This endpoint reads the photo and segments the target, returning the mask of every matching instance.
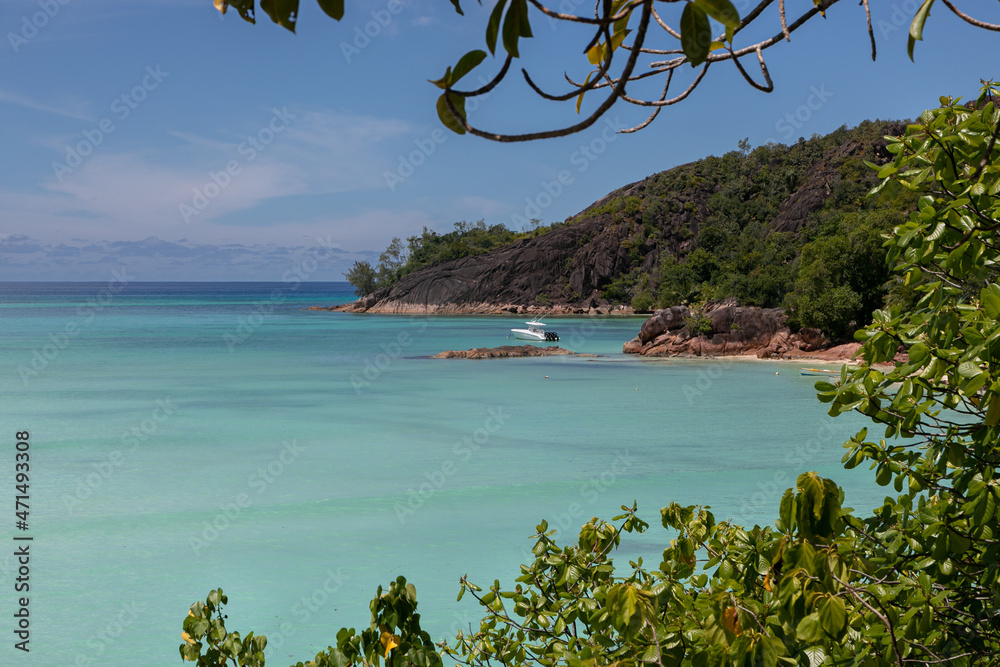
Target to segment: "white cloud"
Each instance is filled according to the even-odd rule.
[[[64,206],[88,211],[102,218],[125,222],[154,231],[162,231],[185,223],[180,207],[184,204],[195,207],[200,212],[192,219],[200,223],[237,211],[249,209],[270,198],[297,194],[306,189],[301,170],[293,165],[259,160],[243,164],[235,176],[226,173],[227,160],[223,158],[209,163],[202,170],[193,165],[185,168],[170,168],[151,163],[141,155],[121,154],[94,157],[61,181],[54,180],[48,184],[48,190],[70,197]],[[195,202],[196,191],[201,192],[206,205],[201,211],[201,201]]]
[[[64,101],[62,105],[55,105],[31,99],[19,93],[0,89],[0,102],[4,102],[33,110],[46,112],[74,119],[88,121],[92,120],[91,116],[86,113],[86,104],[79,100],[69,101]]]
[[[32,233],[43,227],[49,240],[79,235],[82,227],[104,238],[136,238],[154,234],[174,238],[187,235],[202,239],[234,234],[231,216],[224,224],[212,222],[232,214],[255,209],[270,200],[298,195],[325,195],[385,189],[383,173],[395,160],[401,144],[414,130],[406,121],[311,109],[292,109],[276,114],[272,109],[260,114],[261,124],[246,123],[221,138],[178,132],[167,133],[177,141],[170,146],[151,151],[112,153],[99,145],[73,169],[51,172],[38,191],[0,192],[0,231],[11,233]],[[285,236],[295,225],[282,219],[273,223],[267,234]],[[66,161],[66,146],[54,146],[53,160]],[[185,223],[181,204],[187,207],[189,224]],[[241,226],[238,234],[251,233]]]

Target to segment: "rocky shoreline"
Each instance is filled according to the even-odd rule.
[[[520,314],[537,316],[558,315],[608,315],[633,316],[637,314],[629,305],[611,306],[601,299],[595,298],[586,302],[574,304],[554,304],[550,306],[516,304],[512,303],[499,304],[487,302],[471,303],[416,304],[399,301],[379,299],[374,293],[351,303],[332,307],[316,306],[305,309],[342,312],[388,314],[443,315],[469,314],[474,315],[501,315]]]
[[[638,335],[623,345],[623,353],[654,357],[673,356],[739,356],[754,355],[760,359],[806,359],[835,360],[850,359],[861,346],[856,342],[832,347],[830,341],[820,330],[803,328],[794,333],[787,325],[787,318],[782,308],[740,307],[734,299],[726,299],[706,306],[698,313],[685,306],[676,306],[656,311],[642,326]]]
[[[582,355],[572,351],[561,348],[557,346],[544,348],[528,344],[521,346],[504,345],[494,348],[475,348],[467,350],[444,351],[430,357],[436,359],[452,359],[456,358],[467,359],[482,359],[528,357],[556,356],[565,355],[592,357],[596,355]]]
[[[741,306],[731,298],[708,304],[699,310],[678,306],[657,310],[643,323],[637,336],[623,345],[623,353],[654,357],[693,357],[752,356],[764,360],[791,360],[850,361],[861,347],[859,343],[834,344],[818,329],[805,328],[792,333],[783,309]],[[594,296],[589,302],[547,306],[488,303],[459,304],[451,303],[419,305],[385,299],[377,292],[350,304],[330,307],[314,306],[306,310],[393,314],[454,315],[459,314],[482,315],[607,315],[636,316],[635,310],[628,306],[612,306]],[[576,354],[558,347],[545,348],[527,345],[442,352],[432,358],[498,358]]]

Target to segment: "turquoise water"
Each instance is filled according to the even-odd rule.
[[[568,540],[590,516],[612,517],[623,503],[637,502],[651,532],[625,541],[625,550],[655,566],[669,536],[659,527],[659,508],[672,501],[711,504],[716,515],[752,524],[773,522],[780,493],[805,469],[832,476],[846,488],[848,504],[866,510],[883,497],[866,472],[841,470],[841,443],[865,423],[851,416],[830,420],[796,366],[745,361],[646,360],[621,355],[621,344],[636,334],[642,318],[549,318],[564,347],[595,356],[474,361],[427,359],[441,350],[500,345],[523,318],[374,316],[301,310],[351,300],[346,284],[129,284],[0,284],[0,434],[6,442],[0,473],[0,507],[4,507],[0,572],[0,663],[32,665],[177,665],[182,621],[190,604],[218,586],[230,596],[228,627],[269,635],[268,664],[284,665],[309,658],[335,640],[337,628],[368,626],[368,604],[377,586],[403,574],[416,585],[425,627],[439,639],[476,620],[475,607],[454,602],[461,574],[481,583],[512,580],[531,545],[528,537],[543,517]],[[14,650],[14,535],[31,535],[31,654]],[[14,433],[31,431],[30,529],[14,529]]]

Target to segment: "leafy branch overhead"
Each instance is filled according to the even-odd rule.
[[[487,51],[475,50],[465,54],[433,84],[443,89],[435,107],[443,124],[458,134],[468,133],[494,141],[515,142],[563,136],[589,128],[619,101],[647,110],[647,119],[621,132],[634,132],[648,126],[663,109],[686,99],[702,83],[710,66],[731,63],[750,87],[766,93],[775,89],[765,59],[765,51],[784,41],[791,41],[792,34],[817,16],[822,16],[841,0],[817,0],[788,3],[784,0],[760,0],[742,16],[730,0],[600,0],[590,16],[565,13],[535,0],[497,0],[486,24],[485,45],[495,63],[490,74],[479,76],[482,86],[462,89],[455,87],[469,72],[483,65]],[[509,76],[514,58],[530,60],[522,41],[534,37],[531,22],[533,16],[581,28],[580,52],[563,54],[562,61],[547,53],[538,57],[540,65],[550,66],[555,60],[567,87],[560,91],[544,90],[524,66],[520,73],[530,90],[545,100],[573,102],[578,116],[588,93],[601,96],[588,116],[559,127],[521,134],[507,134],[478,128],[467,119],[466,100],[487,94]],[[299,0],[261,0],[260,7],[272,21],[294,32],[298,20]],[[935,0],[923,0],[912,19],[907,47],[911,60]],[[232,6],[244,20],[255,22],[255,0],[212,0],[223,14]],[[1000,26],[979,20],[963,12],[952,0],[940,0],[947,9],[966,23],[990,31],[1000,31]],[[325,14],[339,21],[345,13],[344,0],[316,0]],[[877,50],[868,0],[861,0],[873,61]],[[755,61],[759,74],[751,75],[743,60]],[[741,39],[749,34],[768,34],[767,39]],[[462,14],[460,0],[451,0],[457,13]]]

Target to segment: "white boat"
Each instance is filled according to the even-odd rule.
[[[526,321],[527,329],[510,329],[516,339],[550,342],[555,342],[559,341],[558,333],[551,331],[547,331],[543,328],[547,325],[539,320]]]

